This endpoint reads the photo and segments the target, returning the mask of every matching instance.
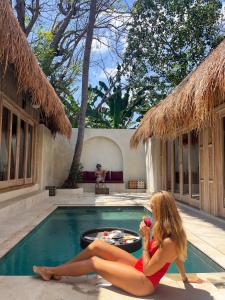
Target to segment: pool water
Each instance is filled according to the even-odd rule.
[[[80,245],[80,234],[89,229],[100,227],[117,227],[130,229],[134,231],[138,231],[140,221],[144,215],[150,215],[149,211],[142,207],[111,207],[62,207],[58,208],[52,213],[21,241],[4,256],[0,261],[0,275],[32,275],[32,265],[45,265],[54,266],[65,262],[73,257],[81,250]],[[194,273],[223,272],[224,270],[217,264],[192,245],[188,243],[188,257],[185,266],[187,272]],[[168,272],[171,273],[178,273],[176,267],[173,263]],[[136,257],[141,257],[141,249],[133,253]]]

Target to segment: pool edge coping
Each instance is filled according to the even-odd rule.
[[[0,251],[0,260],[14,247],[33,230],[56,209],[59,207],[66,206],[76,207],[85,206],[89,206],[93,207],[98,206],[114,206],[108,201],[106,202],[84,203],[79,203],[81,202],[70,204],[72,203],[51,203],[51,206],[46,209],[43,213],[38,215],[37,218],[23,228],[16,232],[8,239],[0,243],[1,250]],[[225,269],[225,255],[207,243],[189,230],[185,229],[187,235],[188,241],[192,244],[216,263],[224,269]],[[146,204],[142,203],[136,204],[138,203],[125,203],[131,200],[123,200],[120,202],[119,200],[116,204],[120,206],[141,206],[151,212],[149,208]],[[224,272],[218,272],[219,275]],[[221,263],[221,258],[224,260]],[[201,274],[207,274],[206,272]]]

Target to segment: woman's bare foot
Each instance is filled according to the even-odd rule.
[[[48,281],[51,279],[52,275],[48,274],[46,268],[47,267],[43,267],[33,266],[33,272],[40,275],[41,276],[43,280]]]

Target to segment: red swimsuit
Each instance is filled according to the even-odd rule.
[[[154,274],[150,276],[146,276],[151,282],[155,288],[159,283],[159,282],[163,276],[164,276],[168,269],[170,265],[170,263],[166,263],[161,269]],[[154,247],[152,247],[154,240],[155,242],[154,237],[149,243],[148,247],[149,249],[150,256],[152,257],[157,250],[158,248],[158,246]],[[143,262],[141,257],[137,262],[134,267],[138,270],[138,271],[143,272]]]

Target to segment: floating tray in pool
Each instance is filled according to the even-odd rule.
[[[141,237],[137,232],[122,228],[108,227],[106,227],[102,228],[97,228],[86,231],[80,235],[80,244],[83,249],[85,248],[96,239],[99,239],[114,245],[130,253],[139,250],[142,246],[142,241]]]

